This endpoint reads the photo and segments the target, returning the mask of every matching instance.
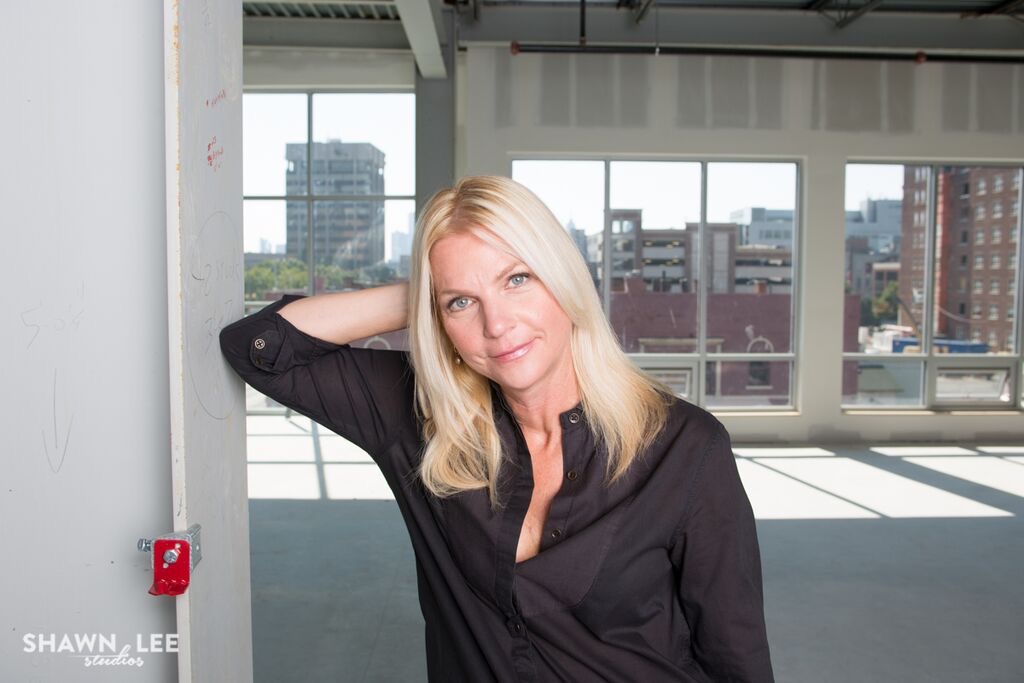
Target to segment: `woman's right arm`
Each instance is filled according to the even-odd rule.
[[[340,345],[356,340],[405,328],[408,322],[408,283],[398,283],[357,291],[330,293],[295,300],[280,309],[279,314],[303,332],[311,336]]]
[[[351,347],[348,342],[405,327],[407,322],[407,284],[398,284],[352,292],[331,293],[310,297],[289,295],[225,327],[220,334],[221,349],[228,363],[245,382],[264,394],[335,431],[375,456],[404,432],[416,428],[414,413],[414,381],[406,352]]]

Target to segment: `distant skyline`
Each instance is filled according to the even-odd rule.
[[[415,95],[408,93],[342,93],[314,95],[313,132],[315,141],[370,142],[386,153],[385,185],[387,194],[410,195],[415,193]],[[306,141],[306,94],[245,94],[243,101],[244,195],[284,195],[286,167],[285,145]],[[645,228],[681,227],[683,223],[699,221],[700,175],[698,162],[612,161],[611,166],[611,208],[643,208]],[[603,161],[532,161],[513,161],[511,175],[535,191],[564,226],[571,220],[590,235],[603,225],[604,188]],[[789,163],[708,162],[708,221],[728,223],[731,212],[744,207],[794,210],[796,198],[796,164]],[[847,168],[845,210],[856,210],[864,199],[902,199],[903,165],[884,164],[849,164]],[[258,251],[261,239],[277,245],[285,242],[285,201],[245,201],[245,251]],[[386,256],[391,257],[391,234],[408,231],[414,208],[413,200],[396,200],[385,202]]]

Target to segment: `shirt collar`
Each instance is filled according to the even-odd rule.
[[[489,380],[492,396],[492,402],[495,407],[494,413],[496,421],[501,421],[507,419],[514,419],[514,415],[500,388],[493,380]],[[571,408],[559,414],[559,422],[563,429],[573,429],[585,423],[585,415],[581,401]]]

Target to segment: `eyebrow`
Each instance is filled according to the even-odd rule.
[[[516,262],[505,268],[494,278],[494,282],[501,281],[506,278],[514,271],[521,268],[526,268],[525,264],[517,260]],[[447,289],[443,290],[440,290],[437,295],[439,297],[444,297],[453,294],[461,294],[460,290]]]

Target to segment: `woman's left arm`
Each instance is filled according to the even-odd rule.
[[[690,629],[696,661],[715,682],[769,683],[774,681],[765,627],[760,554],[752,509],[739,477],[728,433],[719,422],[706,448],[671,548],[672,560],[677,569],[679,600]]]

